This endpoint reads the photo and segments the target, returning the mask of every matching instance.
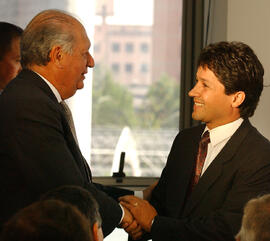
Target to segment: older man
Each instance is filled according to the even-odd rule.
[[[103,222],[103,230],[106,237],[119,223],[132,224],[132,217],[128,211],[123,208],[115,201],[99,189],[103,189],[113,196],[113,190],[104,188],[100,184],[98,188],[92,183],[90,170],[82,155],[71,130],[68,118],[64,108],[60,103],[64,100],[74,95],[77,90],[83,88],[85,75],[88,68],[94,67],[94,61],[89,52],[91,44],[84,28],[79,21],[67,13],[56,10],[46,10],[35,16],[25,29],[21,40],[22,62],[23,70],[7,87],[0,97],[0,112],[5,114],[0,117],[0,179],[1,185],[0,194],[1,198],[0,205],[0,225],[19,209],[39,199],[40,195],[53,188],[64,185],[76,185],[84,188],[91,192],[99,204],[100,212]]]

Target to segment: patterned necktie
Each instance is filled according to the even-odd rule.
[[[64,110],[65,114],[67,120],[73,136],[78,147],[79,149],[79,146],[77,138],[76,132],[72,115],[70,108],[68,106],[65,101],[61,101],[60,103]],[[84,167],[87,174],[88,181],[91,182],[92,178],[92,175],[86,160],[85,159],[81,154],[83,161]]]
[[[65,112],[65,115],[68,121],[68,123],[69,125],[74,138],[78,146],[78,141],[77,139],[76,132],[73,119],[72,114],[70,109],[66,103],[65,101],[61,101],[60,103],[63,108]]]
[[[195,171],[193,179],[191,185],[191,190],[193,190],[193,189],[198,182],[201,175],[201,174],[204,164],[207,154],[208,143],[210,142],[209,131],[206,131],[203,135],[199,143],[198,153],[197,155]]]

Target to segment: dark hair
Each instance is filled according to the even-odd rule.
[[[1,60],[6,53],[10,50],[12,41],[15,38],[17,38],[21,36],[23,32],[23,30],[19,27],[13,24],[5,22],[0,22],[0,60]]]
[[[78,186],[68,185],[66,186],[62,186],[49,191],[43,195],[41,196],[41,200],[45,200],[52,199],[60,200],[71,204],[75,206],[89,219],[91,228],[96,221],[100,227],[102,222],[99,212],[99,208],[98,204],[90,192]]]
[[[90,235],[89,221],[80,212],[76,207],[58,200],[46,200],[34,203],[29,206],[22,209],[16,214],[4,225],[2,233],[1,241],[76,241],[78,240],[83,241],[91,241],[93,240]]]
[[[198,66],[209,68],[217,77],[224,86],[226,95],[232,94],[238,91],[242,91],[245,92],[245,100],[240,106],[240,117],[247,118],[253,115],[258,103],[263,87],[263,81],[264,69],[256,55],[249,46],[241,42],[220,42],[218,43],[211,44],[203,49],[198,60]]]

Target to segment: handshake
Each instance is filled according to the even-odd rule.
[[[120,197],[119,199],[120,203],[124,210],[125,214],[121,223],[121,226],[132,238],[134,240],[140,239],[145,232],[150,232],[154,217],[157,215],[157,212],[153,206],[148,202],[151,197],[152,191],[158,183],[156,182],[150,186],[143,191],[143,199],[131,195]]]

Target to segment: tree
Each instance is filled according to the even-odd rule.
[[[112,126],[134,126],[136,122],[133,106],[133,97],[124,86],[122,86],[114,81],[110,72],[106,70],[102,71],[100,67],[95,68],[93,83],[93,97],[92,104],[93,102],[92,121],[93,125]]]
[[[159,80],[151,85],[147,94],[147,97],[142,110],[140,114],[141,118],[141,123],[142,127],[155,128],[177,128],[179,121],[179,84],[175,80],[164,74]]]

